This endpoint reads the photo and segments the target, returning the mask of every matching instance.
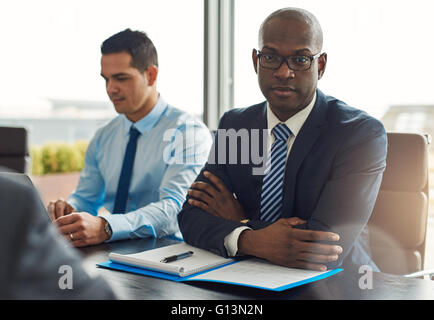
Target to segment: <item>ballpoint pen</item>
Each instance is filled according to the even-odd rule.
[[[164,258],[159,261],[165,263],[166,263],[182,259],[189,257],[192,255],[193,255],[193,251],[189,251],[176,255],[169,256]]]

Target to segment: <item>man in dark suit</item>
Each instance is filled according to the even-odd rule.
[[[0,271],[0,299],[112,299],[116,298],[111,288],[102,278],[91,278],[83,268],[79,257],[51,224],[48,214],[41,201],[38,194],[25,175],[13,173],[0,173],[0,213],[1,217],[0,230],[0,252],[1,256]]]
[[[259,34],[259,50],[254,49],[252,57],[260,88],[268,101],[248,108],[230,110],[222,116],[210,158],[191,189],[178,219],[185,241],[193,245],[211,250],[224,256],[253,255],[284,266],[321,270],[342,265],[347,266],[370,265],[374,270],[378,270],[369,253],[367,224],[374,206],[385,166],[387,147],[386,133],[381,123],[364,112],[353,108],[317,89],[317,83],[325,71],[327,56],[322,50],[322,30],[313,14],[301,9],[285,8],[273,13],[262,23]],[[266,166],[258,162],[257,150],[265,150]],[[250,153],[247,161],[246,152],[250,146]],[[261,167],[265,167],[265,172],[259,174]]]

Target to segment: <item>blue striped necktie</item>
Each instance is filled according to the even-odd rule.
[[[124,157],[123,163],[119,180],[114,206],[113,213],[117,214],[120,213],[125,213],[132,173],[136,151],[137,141],[138,136],[139,137],[140,133],[137,129],[132,126],[129,133],[130,135],[126,150]]]
[[[291,133],[290,129],[284,124],[280,123],[273,128],[272,130],[275,140],[272,145],[270,155],[267,160],[266,167],[266,174],[263,179],[261,198],[261,212],[260,219],[266,221],[276,221],[281,216],[283,203],[283,185],[287,151],[287,141]]]

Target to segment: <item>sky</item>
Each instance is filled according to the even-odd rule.
[[[100,43],[109,36],[128,27],[147,32],[156,45],[159,54],[160,66],[158,89],[167,101],[177,107],[198,114],[202,113],[203,103],[203,0],[133,0],[115,1],[15,0],[11,1],[0,1],[0,38],[2,42],[0,65],[2,72],[0,79],[0,112],[6,108],[17,108],[16,112],[41,112],[48,106],[37,99],[52,98],[107,101],[104,83],[100,75]],[[434,8],[434,0],[366,0],[362,1],[348,0],[285,0],[235,0],[235,107],[244,107],[264,100],[258,86],[251,60],[251,50],[257,46],[257,34],[259,26],[266,16],[276,9],[290,5],[304,8],[315,14],[321,23],[324,34],[324,50],[328,55],[327,71],[318,85],[321,90],[379,118],[389,105],[400,104],[434,104],[433,80],[434,66],[432,62],[434,21],[431,16]]]

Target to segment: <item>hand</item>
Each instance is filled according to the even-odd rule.
[[[51,219],[53,221],[62,216],[68,215],[76,211],[71,205],[67,203],[64,199],[61,198],[56,201],[50,201],[47,207],[48,212]]]
[[[68,215],[62,216],[55,220],[55,224],[56,224],[60,233],[75,247],[82,247],[101,243],[108,239],[108,237],[104,229],[105,220],[101,217],[97,217],[85,212],[78,213],[72,213]]]
[[[290,267],[323,271],[327,270],[326,263],[338,260],[339,255],[342,253],[342,246],[318,243],[320,241],[331,242],[335,242],[339,240],[339,235],[329,232],[304,230],[293,228],[295,224],[306,223],[302,220],[297,218],[282,218],[265,228],[257,230],[246,230],[241,233],[238,242],[238,248],[240,253],[250,255],[266,259],[275,264]]]
[[[188,192],[189,195],[196,199],[189,198],[188,203],[202,209],[207,212],[216,216],[229,220],[240,221],[246,218],[242,207],[236,198],[229,191],[221,180],[216,176],[208,171],[204,171],[204,176],[214,184],[215,188],[210,184],[203,182],[194,182]]]

